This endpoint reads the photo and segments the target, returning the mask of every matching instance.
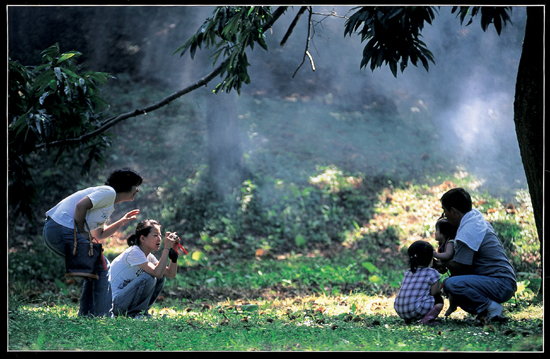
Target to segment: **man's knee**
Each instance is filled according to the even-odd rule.
[[[443,286],[444,291],[452,295],[453,294],[461,292],[465,287],[465,281],[459,276],[455,276],[457,277],[450,277],[445,280]]]

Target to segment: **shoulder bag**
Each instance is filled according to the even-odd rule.
[[[98,279],[98,273],[102,265],[105,271],[107,268],[105,259],[103,255],[103,245],[93,238],[86,222],[85,223],[89,237],[89,242],[78,242],[77,238],[76,223],[73,229],[74,237],[74,241],[66,241],[65,246],[65,256],[66,272],[65,277],[83,277],[93,279]]]

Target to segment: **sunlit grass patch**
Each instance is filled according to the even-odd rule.
[[[542,341],[542,305],[533,305],[521,309],[529,315],[528,319],[508,313],[511,320],[504,324],[478,325],[470,316],[459,310],[448,319],[441,319],[439,326],[433,327],[405,323],[393,312],[393,297],[356,293],[349,295],[330,296],[316,295],[254,300],[227,300],[208,302],[201,301],[190,307],[181,303],[165,301],[154,305],[148,318],[140,320],[125,317],[85,319],[76,316],[77,308],[69,305],[37,306],[22,306],[10,312],[9,319],[10,350],[88,350],[223,351],[483,351],[540,350]]]

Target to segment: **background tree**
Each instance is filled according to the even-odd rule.
[[[243,84],[249,84],[251,80],[247,69],[249,64],[246,53],[247,48],[253,49],[256,43],[267,51],[267,45],[264,34],[267,29],[284,13],[286,7],[280,7],[272,15],[270,7],[219,7],[214,10],[212,17],[207,19],[194,35],[181,47],[174,52],[183,55],[188,51],[193,59],[198,48],[204,47],[216,50],[211,56],[215,67],[219,58],[223,59],[216,69],[224,79],[213,89],[213,93],[221,95],[208,98],[207,127],[208,131],[209,171],[209,179],[217,195],[222,196],[231,193],[231,189],[239,185],[246,179],[250,179],[251,173],[244,163],[243,154],[239,139],[235,99],[230,93],[234,88],[239,95]]]
[[[534,210],[534,215],[539,239],[541,243],[541,259],[542,257],[543,225],[543,213],[544,187],[543,183],[544,173],[544,167],[543,160],[544,156],[543,119],[543,109],[544,105],[542,80],[544,76],[543,68],[544,30],[544,21],[542,7],[527,7],[527,24],[522,53],[519,66],[516,87],[514,107],[514,119],[518,141]]]
[[[206,122],[208,143],[208,171],[207,180],[216,197],[223,199],[246,180],[251,178],[252,174],[245,163],[241,145],[236,106],[237,100],[233,94],[221,94],[219,95],[212,95],[207,98]]]

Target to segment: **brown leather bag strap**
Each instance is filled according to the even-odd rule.
[[[76,256],[77,246],[77,237],[76,228],[76,224],[75,222],[73,230],[74,236],[74,241],[73,252],[73,256]]]
[[[89,256],[92,257],[93,255],[93,238],[89,227],[86,221],[84,221],[84,223],[88,232],[90,245],[89,252]]]
[[[84,221],[84,223],[88,232],[90,245],[89,251],[89,255],[90,257],[93,256],[93,242],[91,233],[88,225],[86,221]],[[75,255],[76,257],[77,245],[77,239],[76,222],[74,222],[73,232],[74,236],[74,242],[73,255]]]

